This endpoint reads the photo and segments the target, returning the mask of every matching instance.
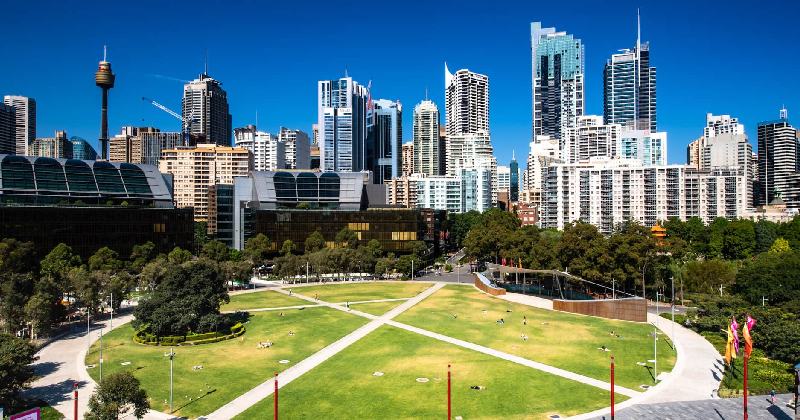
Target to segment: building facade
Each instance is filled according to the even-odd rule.
[[[638,159],[642,161],[643,166],[658,166],[667,164],[667,132],[652,132],[648,130],[622,130],[619,136],[619,141],[616,150],[616,156],[622,159]]]
[[[371,148],[373,152],[368,167],[373,173],[373,183],[382,184],[386,181],[399,177],[402,173],[402,105],[398,102],[381,99],[374,102],[372,133],[372,141]]]
[[[410,175],[415,172],[415,163],[414,142],[412,141],[403,144],[402,149],[402,171],[401,176],[405,176]]]
[[[30,147],[36,138],[36,103],[34,99],[23,96],[15,95],[6,95],[4,98],[4,104],[15,108],[15,140],[16,150],[15,154],[20,155],[28,155]]]
[[[254,170],[263,171],[267,170],[272,171],[283,169],[287,169],[285,165],[287,161],[285,143],[279,141],[275,135],[257,130],[256,126],[249,125],[243,128],[238,128],[234,129],[235,144],[237,148],[241,148],[250,151],[253,157],[253,165]]]
[[[492,172],[489,168],[479,169],[461,169],[455,175],[435,176],[427,176],[419,175],[417,181],[416,204],[418,208],[429,208],[437,210],[445,210],[456,213],[463,213],[473,210],[484,212],[493,206],[492,197]]]
[[[414,175],[407,175],[405,174],[400,177],[385,181],[387,193],[387,204],[391,205],[400,206],[407,208],[417,208],[417,200],[416,196],[417,192],[417,182],[420,176]]]
[[[330,172],[357,172],[366,169],[367,111],[367,89],[355,82],[349,77],[345,77],[338,80],[318,81],[318,117],[320,157],[320,170]]]
[[[97,160],[98,155],[94,148],[84,139],[76,136],[71,136],[70,141],[72,144],[72,155],[74,159],[81,160]]]
[[[310,142],[308,134],[302,131],[289,129],[284,127],[280,127],[278,137],[278,141],[284,144],[285,152],[285,163],[284,167],[287,169],[310,169]]]
[[[413,126],[413,167],[411,173],[420,173],[428,175],[440,175],[440,114],[437,106],[431,101],[427,100],[422,102],[414,107]]]
[[[517,202],[519,199],[520,173],[518,163],[515,158],[514,150],[512,153],[512,159],[509,166],[510,168],[510,197],[509,197],[512,202]]]
[[[221,87],[222,83],[210,77],[206,74],[201,74],[198,78],[185,85],[182,106],[182,115],[185,120],[194,120],[190,127],[184,126],[184,130],[205,144],[213,144],[219,146],[230,147],[232,143],[232,120],[227,99],[227,94]]]
[[[621,128],[619,124],[603,124],[603,118],[599,116],[584,116],[578,118],[576,126],[566,129],[564,138],[560,140],[561,158],[566,163],[575,163],[595,157],[603,157],[612,158],[617,156],[617,146],[620,139]]]
[[[5,154],[16,154],[16,108],[10,105],[6,105],[5,103],[0,103],[0,153]]]
[[[584,49],[580,39],[574,39],[573,35],[562,32],[556,32],[555,28],[542,28],[541,22],[532,22],[531,27],[531,38],[533,103],[532,107],[533,135],[534,141],[541,136],[548,136],[552,139],[559,139],[564,136],[566,128],[575,126],[577,118],[585,114],[584,82],[585,58]]]
[[[733,220],[744,215],[747,207],[746,198],[747,183],[744,176],[733,170],[699,171],[692,167],[680,165],[642,167],[638,160],[604,160],[598,159],[587,163],[554,165],[543,169],[543,186],[539,216],[542,228],[554,228],[562,230],[566,224],[579,219],[596,226],[602,233],[611,234],[616,225],[627,220],[632,220],[647,226],[654,226],[658,221],[676,217],[685,221],[695,216],[710,224],[717,216]]]
[[[447,175],[457,175],[464,169],[488,169],[491,173],[491,203],[497,203],[498,182],[497,161],[493,154],[493,149],[489,133],[481,130],[473,134],[464,134],[448,135],[447,140]]]
[[[487,76],[464,69],[458,71],[454,74],[450,73],[445,62],[446,129],[448,137],[460,134],[474,134],[480,131],[489,132],[489,80]]]
[[[174,198],[178,208],[194,207],[194,217],[196,221],[209,221],[209,208],[208,191],[210,187],[216,184],[233,184],[235,177],[246,176],[253,169],[253,160],[252,153],[242,148],[221,147],[210,144],[188,149],[172,149],[164,150],[162,159],[159,164],[160,172],[173,175]],[[209,232],[214,232],[214,226],[208,224]]]
[[[783,109],[778,120],[759,122],[758,127],[758,165],[759,193],[755,204],[762,206],[772,202],[779,193],[788,209],[800,209],[800,143],[796,129],[789,124],[787,111]]]
[[[31,156],[71,159],[73,157],[72,150],[72,144],[67,137],[66,131],[60,131],[56,130],[54,138],[37,138],[29,148],[31,152]]]
[[[656,68],[650,66],[649,55],[649,43],[641,44],[637,39],[637,44],[634,48],[612,56],[606,63],[603,74],[604,88],[604,117],[607,124],[619,124],[628,129],[657,131],[656,94]]]

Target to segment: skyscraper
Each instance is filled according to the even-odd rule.
[[[402,171],[401,176],[405,176],[410,175],[415,172],[415,163],[414,142],[410,141],[402,144]]]
[[[800,208],[800,143],[796,129],[789,124],[787,111],[782,109],[778,120],[762,122],[758,123],[758,159],[759,197],[755,200],[757,205],[766,205],[771,203],[779,195],[786,204],[787,208],[794,209]]]
[[[472,134],[466,134],[448,135],[447,140],[447,175],[455,176],[461,174],[462,169],[472,170],[474,169],[478,170],[489,169],[491,176],[491,203],[497,203],[498,183],[498,177],[497,160],[493,153],[493,149],[490,136],[488,132],[482,130]]]
[[[515,202],[519,200],[519,178],[520,174],[518,162],[516,161],[514,151],[512,151],[512,159],[509,166],[510,168],[510,195],[509,197],[512,202]]]
[[[0,154],[16,154],[16,110],[13,106],[0,103]]]
[[[447,136],[462,134],[474,134],[481,130],[489,133],[489,78],[484,75],[472,72],[466,69],[459,70],[454,74],[450,73],[445,62],[446,116]]]
[[[285,147],[285,169],[310,169],[310,142],[308,134],[302,131],[289,129],[281,126],[278,136],[278,141],[283,143]]]
[[[422,173],[428,175],[441,175],[440,168],[440,143],[439,138],[440,128],[440,114],[437,106],[432,101],[426,100],[414,107],[413,124],[413,173]]]
[[[575,127],[568,128],[565,133],[565,137],[560,140],[561,157],[565,163],[576,163],[598,157],[612,158],[618,156],[617,148],[621,130],[619,124],[603,124],[603,117],[591,115],[579,117]]]
[[[184,119],[196,121],[191,126],[189,131],[192,136],[199,138],[198,143],[211,144],[229,147],[232,142],[232,118],[229,109],[226,92],[219,86],[223,84],[205,74],[200,74],[198,78],[185,85],[182,106],[182,114]]]
[[[373,162],[373,183],[382,184],[386,181],[401,176],[402,170],[402,105],[398,102],[381,99],[374,102],[373,117],[374,121],[373,128],[374,153]]]
[[[631,129],[657,131],[656,98],[656,68],[650,66],[649,57],[649,43],[642,44],[638,34],[636,44],[632,50],[626,50],[619,54],[614,54],[606,63],[603,74],[604,84],[604,116],[606,124],[618,123]]]
[[[73,159],[82,160],[97,160],[98,154],[91,145],[84,139],[76,136],[71,136],[70,141],[72,144],[72,153]]]
[[[235,147],[247,150],[253,155],[253,170],[260,171],[272,171],[280,169],[286,169],[286,161],[285,144],[278,141],[278,137],[273,134],[256,130],[258,129],[253,125],[249,125],[243,128],[238,128],[234,129]]]
[[[584,72],[585,66],[584,49],[580,39],[574,39],[572,35],[565,32],[556,32],[555,28],[542,28],[541,22],[532,22],[531,28],[532,77],[533,97],[532,113],[533,129],[533,140],[538,141],[539,136],[548,136],[552,139],[561,139],[567,128],[575,125],[576,118],[585,115],[584,84]]]
[[[66,131],[56,131],[54,138],[37,138],[29,148],[29,152],[34,156],[71,159],[73,157],[72,144],[67,138]]]
[[[13,95],[6,95],[4,98],[4,103],[14,107],[16,114],[15,129],[16,133],[15,135],[16,155],[29,155],[28,150],[30,146],[36,138],[36,103],[34,99],[23,96]]]
[[[320,167],[323,172],[355,172],[366,169],[367,109],[367,89],[355,82],[349,77],[345,77],[338,80],[318,81],[318,115],[320,158]]]

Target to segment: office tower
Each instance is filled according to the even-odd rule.
[[[695,168],[684,165],[667,165],[644,167],[635,160],[610,159],[603,161],[598,159],[590,163],[575,163],[555,164],[543,169],[543,183],[539,216],[542,228],[564,229],[565,224],[579,219],[594,225],[605,234],[612,233],[616,225],[625,221],[632,220],[648,227],[654,226],[658,221],[675,217],[685,221],[692,217],[698,217],[706,223],[710,223],[719,216],[732,221],[745,215],[747,206],[744,199],[746,194],[747,184],[745,177],[734,170],[699,171]]]
[[[34,99],[23,96],[13,95],[7,95],[3,97],[5,105],[14,106],[16,116],[15,125],[15,146],[17,155],[29,155],[28,149],[34,141],[36,137],[36,103]]]
[[[438,174],[443,175],[447,173],[447,129],[446,125],[439,125],[439,170]]]
[[[312,124],[312,145],[318,147],[319,143],[319,125],[317,124]]]
[[[285,163],[284,167],[287,169],[309,169],[310,165],[309,161],[310,155],[310,145],[308,133],[298,130],[292,130],[281,126],[278,136],[278,141],[284,144],[285,148]]]
[[[253,169],[259,171],[272,171],[285,168],[286,161],[285,144],[278,141],[278,137],[272,134],[260,131],[253,125],[249,125],[243,128],[234,128],[235,146],[248,151],[253,155]]]
[[[584,84],[585,59],[584,49],[580,39],[574,39],[572,35],[565,32],[556,32],[555,28],[542,28],[541,22],[532,22],[531,28],[532,77],[533,97],[532,114],[534,142],[542,136],[548,136],[552,139],[563,138],[566,128],[575,126],[576,118],[585,115]]]
[[[39,138],[35,139],[29,150],[33,156],[70,159],[73,157],[72,148],[72,144],[67,138],[66,131],[56,131],[54,138]]]
[[[208,144],[189,149],[168,149],[163,151],[163,157],[159,164],[159,172],[173,174],[173,183],[174,197],[178,208],[193,207],[195,221],[208,221],[209,209],[208,188],[216,184],[233,184],[234,177],[247,176],[249,172],[253,170],[253,158],[250,151],[240,148],[223,147]],[[211,225],[208,230],[213,232]]]
[[[84,160],[97,160],[98,154],[91,145],[84,139],[76,136],[71,136],[70,141],[72,144],[72,153],[73,159]]]
[[[188,130],[190,135],[197,139],[197,143],[211,144],[229,147],[232,142],[232,118],[229,109],[226,92],[219,86],[223,84],[205,74],[200,74],[198,78],[185,85],[182,103],[182,115],[184,119],[195,121]],[[183,130],[187,129],[184,125]]]
[[[462,169],[488,169],[491,173],[491,203],[497,203],[498,182],[497,161],[493,154],[493,149],[489,133],[481,130],[473,134],[464,134],[448,135],[447,140],[447,175],[455,176],[459,174]]]
[[[410,141],[402,144],[402,171],[401,176],[411,175],[411,174],[415,173],[415,163],[414,142]]]
[[[514,151],[512,151],[512,159],[509,166],[510,168],[510,195],[509,197],[512,202],[517,202],[519,199],[519,182],[520,174],[518,162],[516,161]]]
[[[421,175],[411,175],[405,174],[400,177],[385,181],[387,192],[387,204],[394,205],[399,205],[408,208],[415,208],[417,205],[416,193],[417,195],[417,180],[421,178]],[[410,142],[406,144],[414,144]]]
[[[98,70],[95,74],[96,85],[102,89],[101,123],[99,143],[101,150],[101,155],[103,160],[108,160],[108,122],[107,118],[108,98],[108,90],[114,87],[115,79],[115,74],[112,73],[110,62],[106,62],[106,51],[104,46],[104,59],[99,64]]]
[[[16,110],[13,106],[0,103],[0,154],[16,154]]]
[[[374,102],[372,139],[373,143],[374,155],[370,163],[373,173],[373,183],[382,184],[386,181],[400,176],[402,172],[402,105],[398,102],[393,102],[388,100],[380,99]]]
[[[627,130],[623,129],[620,133],[618,143],[616,147],[616,156],[622,159],[636,159],[641,160],[643,166],[667,165],[667,133],[663,132],[652,132],[648,130]]]
[[[414,107],[413,124],[413,168],[412,173],[421,173],[429,175],[440,175],[440,131],[440,114],[437,106],[432,101],[426,100]]]
[[[789,209],[795,209],[800,208],[800,145],[797,130],[789,124],[787,111],[782,109],[778,120],[767,121],[758,123],[758,161],[759,195],[756,201],[757,205],[768,205],[777,197],[781,197]]]
[[[446,116],[447,136],[459,134],[473,134],[479,131],[489,132],[489,80],[487,76],[464,69],[458,71],[454,74],[450,73],[445,62]]]
[[[141,163],[142,158],[142,150],[141,139],[134,134],[129,134],[124,132],[111,138],[109,142],[109,153],[108,160],[112,162]]]
[[[583,116],[577,118],[576,127],[566,128],[565,137],[560,140],[560,147],[563,161],[567,163],[574,163],[596,157],[612,158],[617,156],[617,147],[620,137],[621,128],[619,124],[603,124],[603,118],[599,116]]]
[[[509,193],[510,189],[511,181],[511,169],[507,166],[497,166],[498,176],[498,192],[502,192]]]
[[[140,128],[137,135],[140,141],[141,147],[141,160],[139,163],[157,166],[162,157],[163,150],[173,149],[181,147],[185,148],[194,146],[189,139],[185,138],[180,132],[163,132],[148,126],[148,130]]]
[[[656,68],[650,66],[649,55],[649,43],[642,44],[638,33],[636,43],[632,51],[626,49],[621,53],[612,55],[605,65],[603,76],[604,82],[604,117],[607,124],[616,123],[625,126],[629,129],[657,131],[656,94]]]
[[[324,172],[356,172],[366,169],[367,109],[367,89],[347,76],[338,80],[318,81],[318,117],[319,135],[318,142],[320,149],[320,169]]]

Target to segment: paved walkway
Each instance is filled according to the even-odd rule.
[[[420,301],[442,288],[445,284],[437,284],[405,302],[396,308],[379,317],[352,310],[348,312],[371,318],[372,321],[286,370],[278,376],[278,389],[283,387],[365,336],[396,316],[415,305]],[[269,380],[259,385],[210,414],[199,419],[230,419],[241,413],[251,406],[274,393],[274,380]],[[347,311],[347,309],[337,305],[324,302],[318,302],[319,304],[340,310]],[[311,298],[307,298],[300,295],[295,296],[311,301],[315,301]]]
[[[702,419],[729,420],[739,420],[743,418],[743,398],[731,398],[729,399],[720,399],[637,405],[626,409],[617,410],[615,414],[615,420],[698,420]],[[790,409],[785,405],[794,397],[790,394],[778,396],[776,405],[771,407],[768,396],[752,396],[748,398],[748,415],[750,420],[794,420],[794,409]],[[610,414],[591,418],[591,420],[610,420]]]

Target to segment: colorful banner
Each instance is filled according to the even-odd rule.
[[[751,336],[750,332],[756,321],[748,314],[746,316],[746,322],[743,328],[743,336],[745,343],[745,357],[749,359],[752,349],[753,345]]]
[[[725,351],[725,358],[728,364],[731,364],[731,359],[736,357],[734,352],[733,354],[733,336],[730,325],[728,325],[727,332],[727,341]]]
[[[733,334],[734,340],[733,342],[734,346],[734,353],[737,354],[739,353],[740,341],[739,342],[738,330],[739,326],[735,319],[735,317],[732,317],[731,324],[731,329]]]

